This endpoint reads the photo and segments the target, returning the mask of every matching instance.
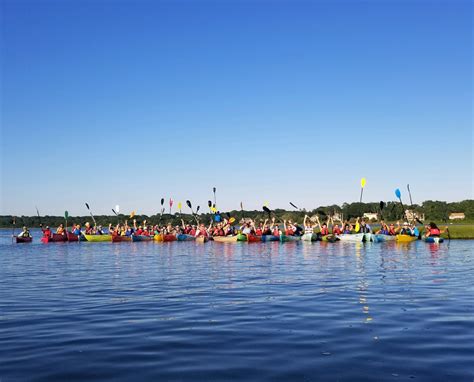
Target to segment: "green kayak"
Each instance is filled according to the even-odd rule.
[[[237,237],[237,241],[243,242],[247,242],[248,240],[247,235],[243,234],[238,234]]]

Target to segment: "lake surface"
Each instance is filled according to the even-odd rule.
[[[258,244],[236,243],[81,243],[41,244],[37,233],[35,243],[12,245],[7,231],[1,231],[0,244],[0,381],[114,381],[137,380],[174,381],[474,381],[474,241],[454,241],[432,246],[419,242],[402,245],[394,243],[266,243]]]

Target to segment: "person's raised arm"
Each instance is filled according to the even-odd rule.
[[[306,228],[307,225],[308,215],[305,214],[303,222],[303,224]]]

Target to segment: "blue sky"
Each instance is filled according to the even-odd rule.
[[[260,208],[266,200],[272,208],[289,208],[289,201],[306,208],[358,200],[360,177],[367,177],[364,201],[392,200],[397,186],[404,190],[409,182],[415,202],[431,199],[452,201],[473,198],[472,77],[472,7],[469,1],[332,2],[328,1],[177,1],[154,2],[72,1],[22,1],[2,0],[2,44],[1,197],[0,214],[35,214],[35,204],[43,214],[87,214],[84,203],[89,202],[96,214],[107,213],[118,203],[124,212],[157,213],[161,196],[203,205],[212,197],[212,187],[217,187],[218,206],[224,210],[238,208],[241,200],[246,208]]]

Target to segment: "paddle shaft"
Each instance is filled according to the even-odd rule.
[[[363,192],[364,188],[361,188],[360,199],[360,203],[362,203]]]

